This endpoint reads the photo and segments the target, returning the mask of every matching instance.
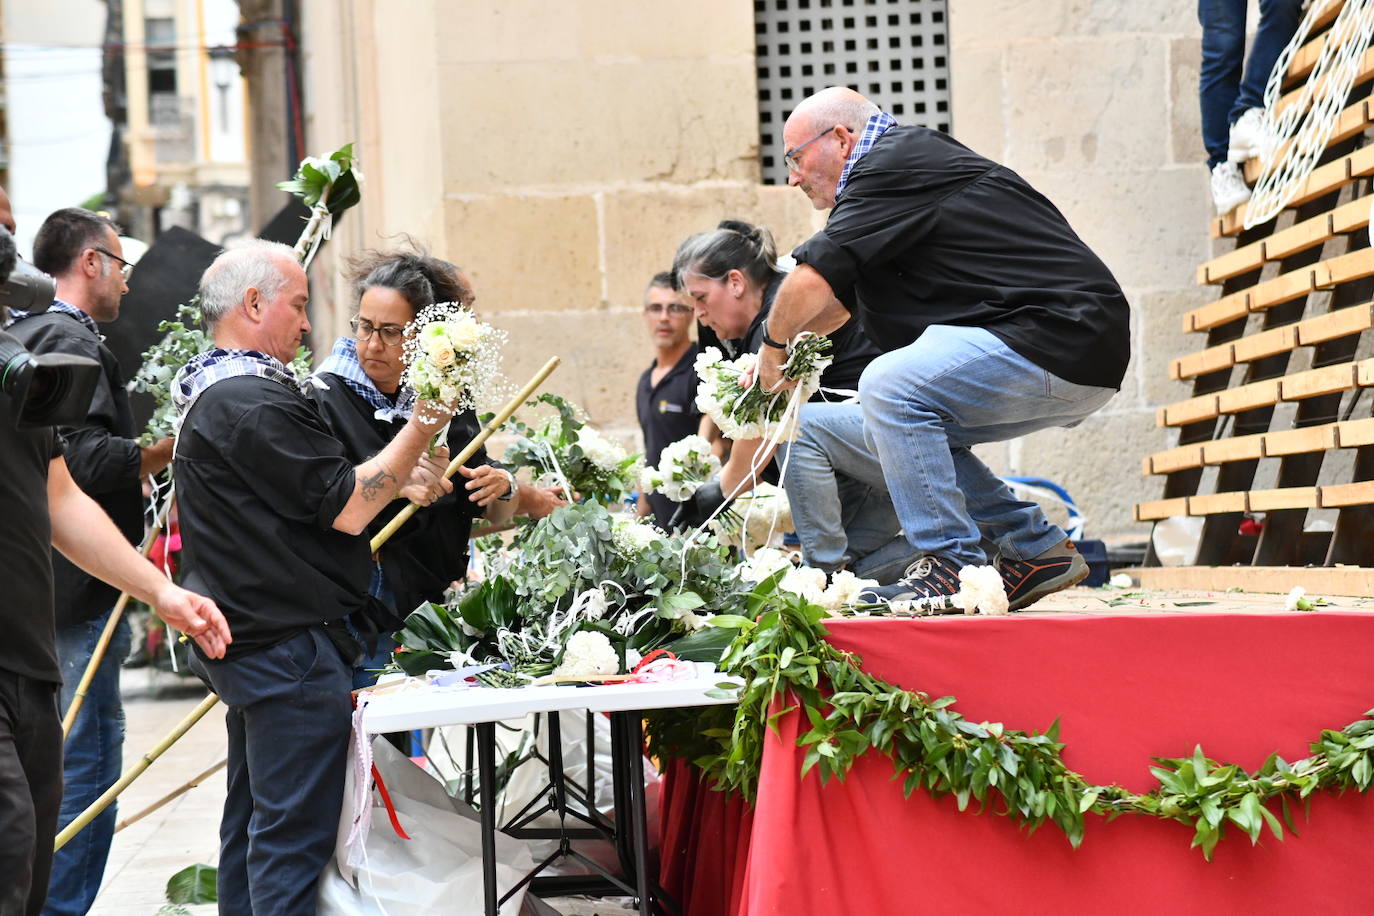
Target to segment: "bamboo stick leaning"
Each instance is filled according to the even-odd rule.
[[[463,465],[486,441],[534,392],[562,361],[556,356],[550,358],[530,380],[479,432],[450,462],[443,476],[450,480]],[[413,502],[402,509],[370,542],[370,549],[375,554],[386,541],[421,507]]]
[[[175,728],[122,775],[120,779],[59,833],[55,840],[54,851],[59,850],[108,806],[130,784],[210,710],[219,701],[219,697],[213,693],[206,696]]]

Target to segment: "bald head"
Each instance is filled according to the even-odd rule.
[[[817,210],[834,207],[838,182],[845,163],[870,117],[881,110],[859,93],[846,87],[830,87],[812,95],[801,102],[787,119],[783,132],[784,146],[787,152],[788,184],[802,189]]]
[[[843,126],[853,133],[860,133],[870,117],[880,112],[878,106],[856,91],[844,86],[837,86],[824,89],[804,99],[793,111],[787,122],[790,126],[795,119],[805,125],[807,130],[813,133],[838,125]]]

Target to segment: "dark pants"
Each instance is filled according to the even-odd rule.
[[[192,663],[228,706],[226,721],[228,737],[227,795],[220,830],[221,846],[218,876],[219,912],[235,916],[315,913],[318,880],[333,851],[341,808],[351,720],[350,684],[353,671],[321,629],[311,629],[270,648],[219,664]]]
[[[1259,0],[1260,19],[1248,61],[1245,54],[1247,0],[1199,0],[1198,15],[1202,30],[1200,85],[1201,129],[1210,169],[1227,158],[1230,126],[1249,108],[1263,107],[1264,90],[1276,60],[1293,35],[1301,17],[1301,0]]]
[[[33,680],[9,671],[0,670],[0,916],[40,913],[48,886],[56,824],[62,797],[62,733],[57,707],[58,683]]]

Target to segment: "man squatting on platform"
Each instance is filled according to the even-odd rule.
[[[800,188],[818,209],[832,209],[825,227],[793,252],[799,266],[784,281],[767,321],[758,379],[769,390],[780,384],[785,342],[804,330],[826,333],[840,326],[857,310],[871,339],[885,351],[866,368],[859,383],[865,440],[885,480],[905,535],[921,557],[901,582],[866,592],[867,600],[910,600],[954,595],[962,566],[988,562],[980,541],[994,542],[1012,610],[1084,579],[1088,567],[1061,529],[1051,524],[1035,504],[1021,501],[970,451],[973,445],[1010,439],[1047,427],[1073,427],[1107,403],[1121,384],[1129,357],[1129,307],[1114,277],[1050,202],[1011,170],[976,154],[943,133],[916,126],[901,126],[856,91],[833,86],[805,99],[784,124],[789,184]]]

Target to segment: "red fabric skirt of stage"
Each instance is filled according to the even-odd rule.
[[[861,758],[845,782],[822,786],[814,772],[799,780],[803,752],[795,746],[801,713],[786,717],[767,745],[754,809],[706,789],[684,763],[670,767],[662,800],[662,884],[690,916],[786,914],[790,916],[938,912],[998,913],[1369,912],[1365,881],[1374,871],[1374,795],[1320,793],[1307,815],[1294,808],[1298,836],[1262,836],[1258,845],[1230,826],[1209,864],[1191,844],[1190,826],[1127,815],[1111,822],[1089,815],[1083,845],[1075,851],[1052,823],[1030,835],[991,806],[982,814],[958,811],[952,797],[935,801],[919,790],[905,800],[888,758],[872,753]],[[1374,707],[1374,612],[1283,613],[839,620],[829,623],[832,643],[862,656],[864,670],[912,690],[958,697],[955,708],[972,721],[996,721],[1017,729],[1044,731],[1058,717],[1066,764],[1092,781],[1144,792],[1157,785],[1148,769],[1155,757],[1185,757],[1200,743],[1209,757],[1255,770],[1272,751],[1290,761],[1305,757],[1322,728],[1341,728]]]

